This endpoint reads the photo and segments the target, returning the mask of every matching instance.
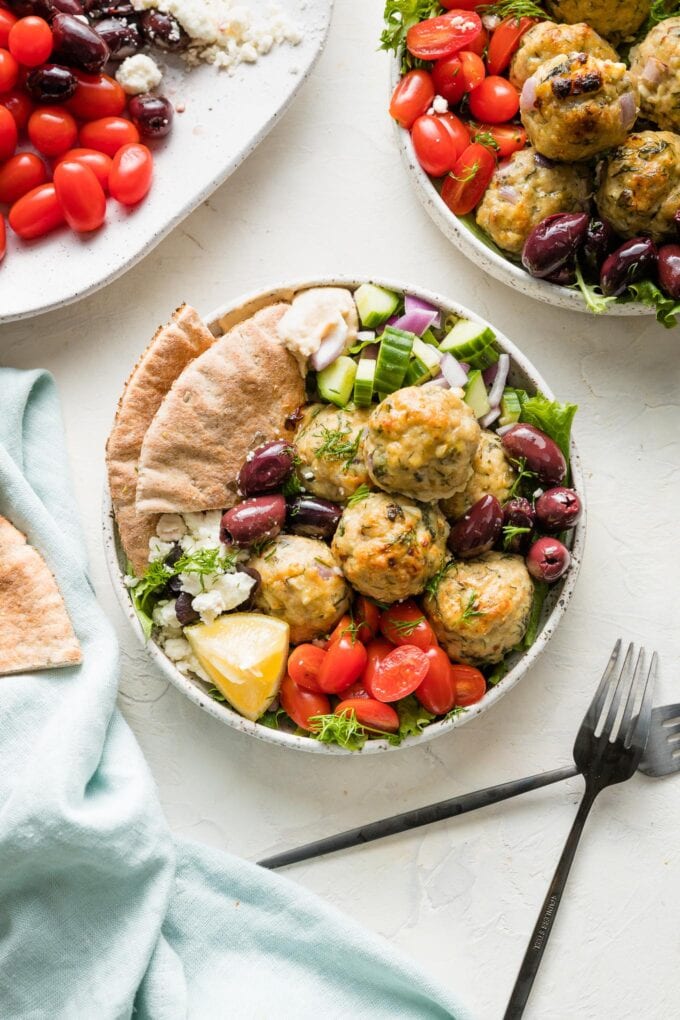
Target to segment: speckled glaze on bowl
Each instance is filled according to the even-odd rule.
[[[573,533],[572,564],[564,578],[551,589],[543,611],[539,635],[530,650],[512,657],[510,670],[500,683],[478,703],[459,716],[430,725],[418,736],[409,738],[396,748],[384,740],[368,741],[361,751],[349,752],[335,745],[323,744],[313,739],[272,729],[246,719],[222,703],[213,700],[207,693],[208,685],[183,675],[165,655],[155,642],[146,640],[124,583],[125,559],[118,539],[108,488],[104,492],[102,519],[104,545],[109,574],[120,605],[134,632],[162,673],[193,702],[220,722],[268,742],[303,751],[337,755],[381,753],[423,744],[469,722],[490,709],[524,676],[543,651],[563,616],[573,594],[583,555],[586,527],[584,478],[577,447],[572,439],[571,450],[571,467],[574,485],[584,499],[584,513]],[[241,297],[207,316],[206,320],[215,336],[219,336],[261,308],[277,300],[291,300],[297,291],[316,286],[343,286],[353,289],[366,280],[341,277],[293,282]],[[532,391],[538,390],[553,399],[552,391],[532,364],[507,337],[495,330],[499,347],[511,356],[510,380],[513,385]],[[492,325],[457,302],[412,284],[372,277],[371,282],[397,291],[413,293],[445,310],[484,325]]]
[[[420,201],[434,222],[453,245],[465,255],[468,259],[493,278],[529,297],[567,310],[590,314],[580,291],[557,285],[532,277],[520,266],[503,257],[476,237],[458,217],[452,213],[442,200],[436,188],[417,160],[409,131],[402,128],[394,121],[394,127],[398,145],[403,161]],[[645,316],[654,314],[654,309],[639,302],[610,304],[605,314],[611,316]],[[394,57],[390,63],[390,95],[400,76],[400,58]]]

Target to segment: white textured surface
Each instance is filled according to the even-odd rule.
[[[169,819],[177,833],[251,857],[428,801],[567,763],[576,727],[617,634],[656,646],[663,657],[657,701],[680,700],[678,641],[680,553],[676,527],[680,494],[680,331],[668,332],[647,319],[597,321],[530,301],[478,272],[438,233],[409,187],[386,114],[386,57],[375,52],[381,1],[342,0],[337,6],[328,49],[293,107],[246,165],[133,272],[88,300],[49,316],[1,328],[5,363],[26,367],[47,365],[60,383],[78,495],[87,529],[95,584],[121,638],[123,677],[120,702],[153,768]],[[578,440],[589,477],[589,536],[582,574],[567,618],[534,671],[487,716],[430,746],[383,758],[328,760],[286,752],[230,731],[190,704],[155,673],[116,606],[105,571],[99,525],[103,443],[126,372],[160,321],[183,299],[205,310],[275,279],[337,272],[406,278],[459,299],[496,323],[527,352],[562,396],[579,401]],[[580,784],[577,780],[414,834],[291,870],[290,875],[394,942],[459,992],[480,1020],[500,1019],[531,929],[576,807]],[[591,818],[529,1007],[526,1020],[654,1020],[677,1015],[680,998],[680,866],[679,777],[659,781],[638,778],[604,793]]]

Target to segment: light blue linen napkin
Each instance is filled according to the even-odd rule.
[[[90,583],[64,449],[58,398],[50,375],[0,368],[0,510],[44,556],[57,579],[85,654],[82,666],[0,678],[0,1017],[4,1020],[115,1020],[132,1016],[145,1020],[248,1018],[461,1018],[465,1015],[451,996],[388,946],[289,881],[232,856],[173,839],[161,811],[155,786],[137,743],[115,705],[119,664],[115,636],[97,603]]]

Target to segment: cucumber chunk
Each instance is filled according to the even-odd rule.
[[[356,363],[349,356],[342,356],[317,374],[317,385],[320,395],[323,399],[340,407],[345,407],[352,396],[357,367]]]
[[[414,334],[387,326],[381,341],[377,360],[375,378],[375,388],[382,394],[388,394],[394,392],[402,386],[409,364],[413,344],[416,338]]]
[[[440,346],[440,351],[451,353],[457,360],[468,364],[473,368],[483,370],[498,361],[499,355],[495,345],[495,333],[488,327],[479,325],[468,320],[459,320],[443,340]]]
[[[372,400],[376,370],[376,357],[362,357],[359,361],[356,372],[353,395],[354,403],[359,407],[370,406]]]
[[[471,408],[478,419],[484,417],[490,410],[487,391],[483,379],[481,370],[475,370],[470,372],[466,386],[464,388],[464,400]]]
[[[398,307],[400,298],[397,294],[372,284],[361,284],[354,293],[354,299],[358,310],[362,325],[368,329],[372,329],[380,325],[394,313]]]
[[[416,338],[413,343],[412,351],[414,358],[420,361],[429,371],[432,376],[436,375],[440,368],[441,356],[440,352],[435,348],[424,342],[421,338]]]
[[[499,425],[503,426],[513,424],[519,421],[521,413],[521,404],[515,390],[511,388],[506,388],[500,401],[501,415],[499,421]]]

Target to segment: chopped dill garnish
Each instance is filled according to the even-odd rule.
[[[396,631],[403,637],[410,637],[421,623],[425,621],[425,616],[422,615],[412,620],[390,620],[389,626]]]
[[[435,598],[438,592],[441,583],[446,573],[450,570],[453,565],[453,561],[449,561],[443,565],[440,569],[427,583],[425,587],[425,591],[430,597]]]
[[[321,426],[321,431],[315,433],[315,437],[322,438],[322,443],[316,452],[317,458],[343,461],[343,467],[346,471],[357,458],[362,437],[361,429],[357,434],[354,439],[350,439],[352,430],[348,425],[344,428],[330,429],[326,426]]]
[[[526,461],[523,457],[517,460],[511,459],[511,464],[517,469],[517,476],[510,490],[508,500],[516,497],[518,493],[527,481],[537,482],[537,475],[526,467]]]
[[[523,527],[511,525],[505,525],[502,530],[503,538],[503,547],[505,551],[509,550],[515,537],[530,533],[532,529],[529,527]]]
[[[465,621],[470,619],[484,615],[484,611],[478,608],[478,592],[474,590],[470,593],[469,599],[461,616],[461,621]]]

